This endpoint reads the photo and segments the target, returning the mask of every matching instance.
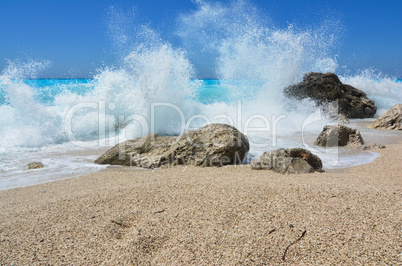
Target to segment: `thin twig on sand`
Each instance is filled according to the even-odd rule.
[[[276,231],[276,229],[274,229],[270,230],[271,231],[267,234],[270,234]]]
[[[282,260],[285,261],[286,254],[290,246],[291,246],[299,241],[305,236],[306,232],[306,230],[305,230],[300,237],[286,247],[286,248],[283,255]]]
[[[123,227],[127,227],[128,226],[120,222],[113,220],[111,220],[111,222]]]

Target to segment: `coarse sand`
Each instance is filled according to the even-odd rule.
[[[282,264],[379,264],[402,265],[402,144],[393,144],[384,149],[374,151],[383,154],[372,163],[339,170],[327,170],[323,173],[296,175],[283,175],[268,171],[254,171],[247,165],[216,168],[176,167],[152,171],[129,168],[112,168],[90,175],[33,186],[0,191],[0,265],[49,264],[201,264],[250,264],[263,265]]]

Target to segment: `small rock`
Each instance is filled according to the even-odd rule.
[[[382,149],[386,148],[386,146],[379,144],[373,143],[369,143],[371,144],[364,145],[362,149],[364,150],[377,149]]]
[[[348,118],[345,115],[341,114],[337,114],[339,115],[332,116],[329,118],[336,122],[340,124],[349,124],[350,122]]]
[[[329,125],[325,126],[323,130],[317,138],[313,145],[319,146],[330,147],[338,146],[355,145],[360,145],[364,144],[364,141],[359,131],[360,130],[350,128],[346,126],[338,124],[339,125]]]
[[[44,168],[44,165],[40,162],[32,162],[27,165],[29,171],[30,168],[31,169],[35,169]]]

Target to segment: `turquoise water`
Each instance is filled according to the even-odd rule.
[[[96,80],[92,79],[27,79],[22,82],[33,89],[35,101],[45,105],[50,105],[54,104],[55,96],[63,93],[70,92],[79,95],[83,95],[94,90]],[[252,86],[250,81],[228,81],[222,82],[221,80],[211,79],[204,79],[201,86],[196,90],[196,99],[203,104],[208,104],[218,102],[231,102],[227,97],[230,91],[231,87],[245,87],[249,90],[244,99],[247,100],[247,98],[252,99],[255,95],[255,90],[254,92],[249,88],[252,87],[256,90],[262,86],[264,82],[260,81],[254,81]],[[0,83],[0,104],[8,104],[6,96],[5,85]],[[402,79],[398,79],[395,83],[402,83]]]
[[[42,104],[46,105],[50,105],[54,104],[55,96],[63,93],[70,92],[75,94],[82,95],[89,92],[94,89],[93,79],[26,79],[22,81],[22,82],[27,85],[32,89],[34,96],[35,101]],[[0,104],[7,104],[9,103],[6,96],[7,95],[4,84],[0,84]],[[21,82],[14,79],[13,82]]]
[[[310,72],[343,72],[351,75],[339,77],[341,81],[365,92],[369,98],[375,101],[378,116],[395,104],[402,102],[402,82],[381,74],[372,68],[353,73],[346,67],[339,67],[337,62],[339,24],[328,21],[316,27],[299,28],[289,25],[283,28],[272,27],[270,19],[260,18],[258,10],[241,1],[234,5],[213,5],[200,1],[198,10],[178,17],[174,35],[183,41],[179,48],[171,43],[149,26],[120,17],[109,27],[117,55],[115,64],[98,66],[92,79],[28,79],[46,76],[43,71],[53,66],[49,60],[11,59],[0,73],[0,178],[0,189],[27,185],[72,175],[78,175],[94,168],[93,159],[106,149],[127,139],[133,139],[151,133],[163,135],[178,135],[210,123],[224,123],[233,125],[248,136],[250,141],[250,157],[259,156],[265,151],[283,147],[306,147],[324,159],[324,167],[344,167],[372,161],[375,156],[369,152],[352,154],[346,149],[325,151],[316,148],[312,143],[324,126],[332,121],[310,100],[299,101],[286,98],[283,93],[284,88],[302,80],[304,74]],[[198,68],[196,62],[201,60],[206,62],[206,71],[220,80],[196,80]],[[33,160],[43,161],[46,167],[36,171],[26,171],[26,163]]]
[[[55,96],[68,92],[79,95],[84,95],[93,91],[96,85],[96,80],[92,79],[26,79],[21,81],[31,88],[34,94],[34,98],[36,102],[46,105],[50,105],[54,104]],[[261,81],[256,81],[238,80],[224,81],[213,79],[203,79],[205,80],[200,80],[202,85],[197,88],[195,96],[196,100],[204,104],[209,104],[217,102],[222,102],[229,103],[230,99],[228,96],[233,87],[240,88],[248,88],[249,91],[243,99],[245,100],[252,99],[255,94],[252,90],[256,91],[265,83]],[[9,104],[6,95],[7,95],[4,84],[0,84],[0,104]],[[15,82],[21,82],[19,81],[14,81]]]
[[[266,151],[282,147],[305,147],[321,157],[326,168],[343,168],[373,161],[379,155],[369,152],[359,152],[349,149],[335,149],[327,150],[314,147],[313,142],[325,124],[331,122],[323,115],[316,116],[317,108],[309,101],[301,102],[282,98],[280,89],[266,80],[184,80],[174,81],[164,78],[134,81],[123,73],[107,71],[93,79],[0,79],[0,189],[31,185],[89,173],[106,167],[93,164],[93,160],[108,148],[127,139],[132,139],[149,133],[151,126],[155,125],[155,132],[162,135],[177,135],[181,126],[186,125],[185,131],[211,123],[230,123],[249,136],[250,146],[249,161]],[[397,81],[389,79],[381,80],[358,76],[342,80],[358,88],[364,89],[368,96],[375,100],[379,113],[383,112],[401,99],[402,80]],[[26,164],[32,161],[41,161],[46,168],[26,171]],[[362,130],[369,140],[376,142],[378,136],[356,124],[350,124]],[[152,104],[161,104],[165,106],[152,113]],[[253,129],[263,127],[264,132]],[[391,138],[397,138],[397,131]]]

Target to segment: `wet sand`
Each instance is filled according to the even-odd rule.
[[[113,168],[90,175],[33,186],[0,191],[0,264],[115,264],[119,262],[126,264],[246,264],[268,265],[282,263],[289,264],[387,264],[396,265],[402,261],[402,144],[394,144],[380,150],[372,150],[383,154],[372,163],[344,169],[331,170],[321,173],[287,176],[268,171],[252,171],[248,165],[216,168],[175,167],[153,171],[128,168]]]

